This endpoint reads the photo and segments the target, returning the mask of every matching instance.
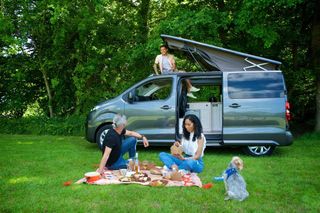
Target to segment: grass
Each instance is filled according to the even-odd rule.
[[[204,156],[205,170],[199,175],[204,183],[212,182],[212,178],[221,174],[234,154],[241,156],[245,163],[245,167],[242,173],[247,183],[247,188],[250,194],[249,198],[243,202],[233,201],[224,201],[224,187],[222,182],[215,183],[212,189],[203,189],[195,187],[181,187],[155,188],[137,185],[113,185],[105,186],[79,185],[63,186],[64,182],[70,180],[77,181],[86,172],[95,170],[95,164],[99,163],[101,155],[95,144],[90,144],[80,137],[42,136],[22,135],[0,135],[0,212],[129,212],[266,212],[320,212],[319,196],[320,182],[318,173],[320,169],[318,161],[320,149],[320,134],[308,134],[296,139],[292,146],[277,148],[272,157],[256,158],[243,155],[240,149],[212,148],[207,148]],[[160,151],[167,151],[168,147],[146,149],[138,147],[140,160],[151,160],[159,165],[158,155]]]

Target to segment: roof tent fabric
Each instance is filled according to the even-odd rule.
[[[190,57],[198,63],[207,71],[239,71],[243,70],[247,71],[258,70],[277,70],[281,64],[281,62],[269,59],[248,54],[236,51],[215,46],[190,40],[172,36],[168,35],[160,35],[169,48],[170,49],[182,51],[186,53]]]

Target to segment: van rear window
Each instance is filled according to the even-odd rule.
[[[284,96],[284,89],[283,78],[282,73],[278,72],[261,72],[257,73],[230,73],[228,76],[228,94],[230,98],[235,99],[242,99],[263,98],[279,98]]]

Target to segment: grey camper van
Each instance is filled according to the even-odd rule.
[[[89,142],[96,143],[101,147],[106,131],[112,127],[112,118],[117,113],[125,114],[128,119],[127,128],[146,135],[151,145],[167,145],[181,138],[183,116],[187,114],[195,114],[200,118],[207,141],[207,146],[242,146],[247,153],[256,156],[270,155],[276,146],[284,146],[292,144],[293,138],[288,126],[288,121],[290,117],[289,104],[287,100],[287,94],[283,75],[279,68],[281,62],[276,61],[239,52],[194,41],[167,35],[160,35],[169,48],[176,51],[181,51],[191,58],[203,69],[198,72],[179,72],[163,75],[152,75],[134,85],[115,98],[101,103],[94,107],[88,115],[86,123],[86,138]],[[192,84],[201,89],[197,94],[198,99],[192,100],[188,99],[185,83],[187,79],[191,80]]]

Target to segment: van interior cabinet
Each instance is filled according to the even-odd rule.
[[[215,132],[217,131],[220,132],[222,131],[222,106],[221,102],[217,102],[215,103],[211,103],[211,110],[212,116],[211,114],[212,127],[212,131]]]
[[[186,112],[186,116],[188,114],[193,114],[197,116],[200,120],[203,127],[203,132],[205,133],[220,132],[222,129],[222,107],[221,102],[196,102],[192,103],[188,103],[189,107]],[[182,121],[180,126],[182,127]]]

